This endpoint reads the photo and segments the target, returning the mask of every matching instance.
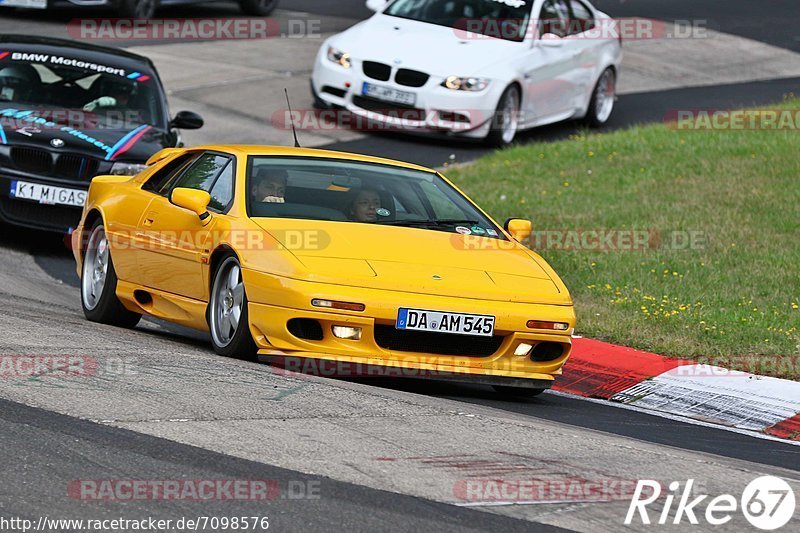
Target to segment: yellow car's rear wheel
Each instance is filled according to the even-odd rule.
[[[247,298],[239,261],[234,255],[228,255],[219,261],[218,266],[215,270],[211,290],[211,294],[207,316],[214,349],[219,355],[249,359],[256,357],[257,348],[250,333],[249,324]]]

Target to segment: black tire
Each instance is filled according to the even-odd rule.
[[[123,18],[152,19],[155,15],[155,12],[158,4],[158,0],[121,0],[121,1],[118,7],[119,15]]]
[[[209,303],[206,316],[209,327],[213,349],[219,355],[247,360],[256,360],[258,348],[252,337],[250,330],[248,307],[248,301],[242,280],[242,309],[235,331],[228,342],[221,339],[215,329],[216,325],[214,316],[212,314],[219,301],[215,294],[218,283],[218,279],[221,275],[225,275],[229,272],[228,268],[233,264],[241,271],[241,266],[235,255],[227,254],[218,260],[211,282]]]
[[[141,315],[127,310],[116,296],[117,283],[118,281],[110,251],[108,249],[107,266],[105,280],[99,297],[93,307],[86,299],[85,278],[87,271],[87,259],[90,255],[89,247],[92,246],[93,241],[91,237],[99,227],[103,229],[102,219],[98,219],[91,227],[84,251],[84,261],[81,278],[81,303],[85,317],[90,321],[129,329],[135,327],[141,319]]]
[[[519,117],[521,97],[519,88],[515,85],[510,85],[504,92],[498,102],[498,105],[491,119],[490,130],[485,140],[486,144],[493,147],[505,147],[512,143],[518,132],[518,121],[513,134],[510,139],[504,136],[505,129],[504,124],[503,111],[508,104],[508,100],[512,98],[516,98],[516,106],[517,122]]]
[[[503,396],[511,398],[530,398],[538,396],[545,392],[548,389],[525,388],[509,386],[493,385],[493,389],[498,393]]]
[[[616,75],[615,70],[609,67],[602,72],[593,90],[592,95],[586,117],[584,118],[584,122],[591,127],[596,128],[603,127],[609,120],[613,113],[614,108],[613,99],[611,109],[607,116],[601,116],[598,107],[598,103],[601,86],[604,82],[604,76],[611,76],[612,88],[612,99],[616,97]]]
[[[254,16],[268,16],[274,11],[278,4],[278,0],[239,0],[240,9],[247,15]]]

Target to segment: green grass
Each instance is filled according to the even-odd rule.
[[[536,230],[656,230],[663,238],[673,232],[701,232],[707,242],[691,249],[671,249],[668,245],[640,251],[537,250],[561,275],[574,297],[578,319],[578,334],[680,358],[690,358],[764,374],[800,379],[800,146],[800,131],[680,131],[656,124],[610,133],[584,133],[559,142],[522,146],[500,151],[469,165],[449,169],[447,175],[499,221],[512,216],[530,218]],[[769,108],[800,110],[800,100],[789,100]]]

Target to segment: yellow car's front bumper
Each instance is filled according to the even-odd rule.
[[[287,369],[307,370],[309,365],[300,361],[314,360],[313,369],[324,375],[382,375],[371,371],[370,366],[396,369],[388,376],[431,377],[442,379],[465,379],[472,382],[495,383],[501,381],[506,384],[521,380],[545,389],[560,372],[571,351],[571,332],[575,319],[572,307],[491,301],[344,286],[289,279],[244,269],[243,274],[249,297],[249,322],[261,356],[283,360]],[[399,307],[403,307],[495,316],[495,334],[499,345],[490,353],[455,355],[387,348],[378,330],[394,327]],[[563,349],[561,356],[549,361],[535,361],[527,355],[518,356],[513,353],[522,342],[532,345],[544,342],[559,344]],[[293,319],[310,319],[321,325],[322,339],[300,338],[291,332],[287,324]],[[319,309],[310,304],[314,298],[361,303],[367,306],[363,312]],[[570,330],[557,333],[551,331],[527,329],[527,320],[539,320],[569,323]],[[332,326],[361,327],[361,340],[342,339],[333,335]],[[341,364],[321,366],[322,361],[333,361]]]

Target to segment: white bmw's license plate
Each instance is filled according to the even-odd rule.
[[[38,184],[21,181],[11,181],[10,196],[13,198],[36,201],[42,204],[55,204],[82,207],[85,202],[87,191]]]
[[[43,9],[47,7],[47,0],[0,0],[0,7],[13,7],[34,8],[38,8]]]
[[[416,105],[416,94],[412,92],[398,90],[393,88],[364,82],[362,89],[362,95],[389,102],[398,103],[410,106]]]
[[[478,315],[400,308],[397,316],[396,329],[411,330],[479,336],[492,336],[494,332],[495,316]]]

